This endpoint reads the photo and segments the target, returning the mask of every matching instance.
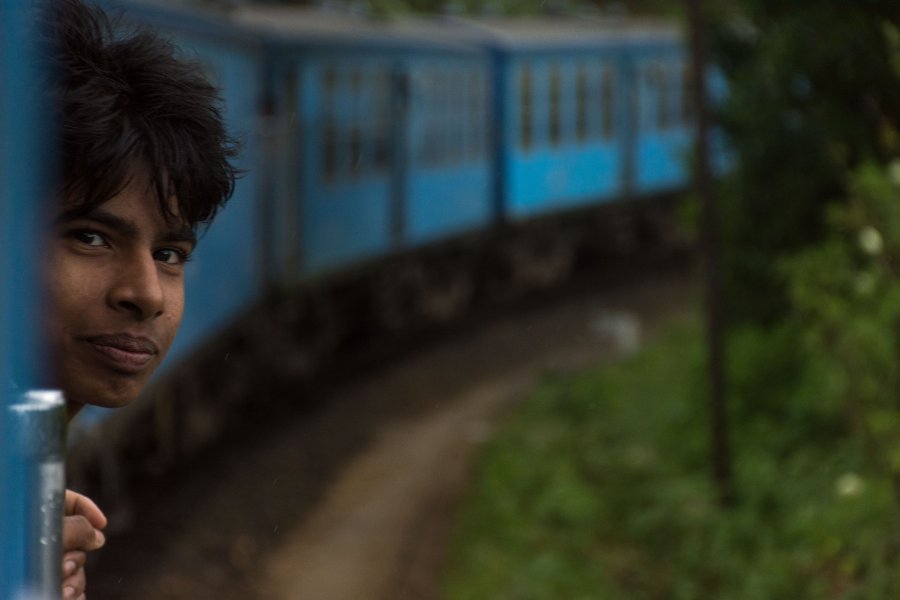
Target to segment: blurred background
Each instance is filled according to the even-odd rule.
[[[94,498],[111,516],[109,543],[90,563],[89,588],[97,598],[524,599],[591,598],[893,598],[900,582],[900,416],[898,412],[900,193],[900,12],[893,2],[734,0],[727,2],[448,1],[410,0],[283,2],[117,0],[103,4],[126,24],[150,26],[173,38],[221,86],[230,127],[242,138],[244,175],[228,207],[205,235],[189,268],[186,319],[166,366],[139,401],[124,410],[85,410],[69,431],[68,485]]]

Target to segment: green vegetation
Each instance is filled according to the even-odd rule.
[[[827,233],[823,241],[783,260],[777,265],[787,283],[792,309],[789,322],[797,328],[798,349],[808,363],[821,362],[828,385],[823,391],[829,403],[835,404],[863,444],[869,461],[894,479],[900,508],[900,376],[897,369],[900,364],[900,272],[896,271],[900,260],[900,162],[894,162],[886,169],[873,164],[865,164],[851,175],[847,200],[829,206],[826,213]]]
[[[889,477],[867,460],[864,445],[847,425],[831,387],[831,363],[798,360],[796,329],[764,334],[748,329],[732,337],[732,409],[740,502],[730,511],[717,507],[708,472],[702,336],[696,322],[680,324],[660,342],[620,367],[600,369],[572,378],[546,380],[488,445],[473,488],[462,511],[445,588],[448,600],[559,599],[726,599],[891,598],[900,586],[898,555],[900,521]]]
[[[719,117],[737,157],[736,168],[723,188],[724,236],[727,242],[725,277],[731,320],[769,324],[784,318],[790,310],[786,281],[774,262],[824,240],[831,225],[825,217],[827,203],[846,201],[855,170],[868,163],[885,167],[898,153],[896,125],[900,124],[900,17],[896,4],[881,0],[784,2],[780,0],[738,0],[727,14],[720,14],[716,20],[713,57],[729,81],[728,100]]]

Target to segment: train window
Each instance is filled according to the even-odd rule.
[[[643,70],[643,77],[644,81],[641,90],[643,94],[639,108],[641,116],[640,120],[643,131],[650,131],[653,129],[652,112],[653,101],[655,97],[653,81],[654,73],[653,65],[649,64],[645,64]]]
[[[596,60],[586,62],[580,67],[578,77],[581,77],[580,72],[583,68],[584,73],[585,99],[585,121],[586,137],[590,139],[602,138],[602,113],[603,109],[602,88],[602,69],[603,63]],[[579,87],[582,85],[579,80]]]
[[[323,152],[322,157],[323,163],[322,167],[325,180],[332,183],[337,176],[338,166],[338,127],[335,113],[336,105],[337,72],[333,67],[329,67],[324,70],[322,77],[324,100],[322,105],[324,116],[322,131]]]
[[[615,85],[616,73],[612,66],[607,64],[603,66],[602,77],[602,135],[604,139],[608,139],[612,138],[614,134],[615,110]]]
[[[357,122],[352,125],[350,129],[349,144],[350,173],[357,179],[367,167],[364,163],[363,136],[361,129],[361,124]]]
[[[549,129],[550,142],[555,146],[559,146],[562,136],[561,91],[561,79],[560,68],[558,64],[553,64],[550,71],[549,106],[549,114],[550,118]]]
[[[642,115],[641,123],[644,129],[651,132],[659,127],[659,72],[657,62],[646,63],[643,69],[643,73],[644,83],[642,87],[645,92],[644,101],[640,106]]]
[[[657,125],[660,130],[666,130],[671,126],[670,112],[669,84],[668,79],[669,75],[668,70],[665,64],[659,62],[656,66],[657,94]]]
[[[391,130],[390,126],[391,96],[391,86],[387,67],[378,64],[350,65],[340,63],[328,65],[321,70],[321,89],[322,173],[325,181],[331,183],[344,178],[359,179],[388,169],[391,159]]]
[[[469,122],[468,153],[469,159],[476,159],[482,156],[484,145],[484,136],[486,135],[484,78],[482,72],[470,71],[468,79],[468,97],[469,109],[468,114]]]
[[[363,125],[359,109],[364,97],[363,76],[359,67],[351,70],[349,79],[350,83],[349,96],[351,100],[350,114],[346,115],[349,135],[346,160],[347,159],[348,174],[355,178],[359,177],[366,168],[363,143]]]
[[[533,95],[533,78],[530,66],[523,66],[521,71],[520,80],[520,107],[521,111],[520,132],[520,143],[522,148],[527,151],[532,147],[533,141],[533,130],[532,117],[534,100]]]
[[[457,73],[457,95],[456,116],[455,121],[459,131],[457,139],[457,159],[462,162],[467,158],[469,143],[469,138],[472,134],[471,129],[471,125],[472,121],[470,115],[471,106],[469,99],[471,92],[469,85],[468,69],[460,68]]]
[[[447,73],[438,71],[435,75],[436,86],[435,93],[436,105],[437,109],[433,116],[433,123],[434,149],[433,164],[438,165],[446,162],[449,154],[450,140],[449,129],[447,119],[452,98],[449,97],[450,89]]]
[[[374,76],[373,84],[374,106],[372,126],[372,167],[377,172],[382,172],[387,170],[390,164],[390,136],[391,108],[390,101],[391,91],[389,75],[385,68],[380,68]]]
[[[484,156],[489,150],[489,145],[492,138],[493,131],[491,128],[494,122],[487,120],[490,113],[489,103],[491,98],[487,74],[483,71],[478,73],[477,82],[477,94],[479,110],[477,116],[477,125],[476,130],[477,134],[476,141],[479,156]]]
[[[454,69],[449,75],[450,88],[448,92],[449,101],[446,123],[450,128],[449,160],[454,161],[462,161],[466,131],[464,118],[466,113],[465,92],[463,73],[462,69]]]
[[[447,142],[445,133],[446,125],[445,117],[447,102],[444,77],[442,73],[429,68],[421,77],[424,114],[424,120],[420,144],[421,151],[420,158],[422,164],[430,166],[439,165],[443,160]]]
[[[693,113],[694,109],[693,102],[693,91],[694,87],[693,72],[691,65],[687,62],[683,62],[681,69],[681,118],[683,123],[689,123],[693,121]]]
[[[576,135],[578,140],[583,143],[587,138],[587,110],[588,100],[587,75],[585,65],[582,63],[578,65],[576,80]]]

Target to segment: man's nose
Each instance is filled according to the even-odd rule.
[[[109,302],[114,309],[127,312],[137,319],[142,320],[157,317],[163,314],[165,307],[165,299],[162,286],[159,277],[158,264],[150,254],[143,256],[137,257],[122,264],[120,269],[109,293]]]

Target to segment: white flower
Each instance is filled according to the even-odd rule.
[[[881,254],[883,247],[883,241],[880,232],[872,226],[865,226],[860,231],[858,237],[858,242],[862,250],[871,256],[876,256]]]
[[[837,494],[842,497],[856,497],[862,493],[864,486],[864,482],[862,478],[855,473],[849,472],[851,473],[846,473],[837,479],[835,483],[835,490]]]
[[[900,187],[900,160],[893,160],[888,167],[888,176],[891,182],[896,186]]]

